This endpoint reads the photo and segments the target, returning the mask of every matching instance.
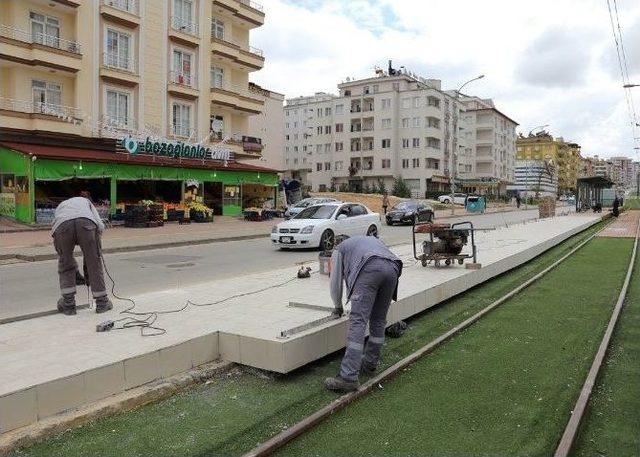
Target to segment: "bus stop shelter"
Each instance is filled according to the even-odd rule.
[[[598,205],[602,206],[603,200],[603,189],[607,189],[613,187],[613,182],[605,177],[596,176],[594,177],[577,178],[576,193],[576,211],[584,211]]]

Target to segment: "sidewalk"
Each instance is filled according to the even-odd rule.
[[[102,241],[104,253],[110,253],[136,251],[247,239],[264,238],[269,236],[272,226],[278,223],[279,219],[261,222],[251,222],[233,217],[218,216],[213,223],[196,223],[181,225],[172,222],[161,227],[137,229],[133,228],[117,227],[105,230]],[[49,260],[57,257],[54,250],[49,230],[35,230],[27,227],[25,231],[2,232],[0,246],[0,260],[16,259],[27,261]],[[456,207],[452,217],[450,209],[435,211],[435,217],[439,220],[470,214],[462,207]],[[514,206],[488,208],[487,213],[515,211]],[[0,232],[8,226],[4,220],[0,222]],[[13,224],[13,229],[18,224]]]

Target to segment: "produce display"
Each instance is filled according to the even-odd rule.
[[[195,222],[213,222],[213,210],[205,205],[201,203],[197,202],[191,202],[188,204],[190,215],[190,219]]]

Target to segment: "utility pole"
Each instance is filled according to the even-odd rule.
[[[452,149],[450,153],[449,164],[450,193],[451,207],[451,215],[454,215],[455,211],[454,202],[455,185],[454,181],[455,177],[454,172],[454,157],[457,147],[457,142],[458,128],[457,124],[458,116],[458,103],[460,92],[465,86],[471,82],[484,78],[484,73],[467,81],[459,87],[459,88],[455,93],[455,97],[453,105],[454,110],[453,121],[453,134]]]

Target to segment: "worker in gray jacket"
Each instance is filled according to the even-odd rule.
[[[331,260],[331,295],[335,308],[335,313],[342,316],[343,281],[347,289],[347,301],[351,300],[351,309],[346,349],[338,376],[325,379],[325,385],[329,390],[340,391],[352,391],[357,389],[359,385],[358,379],[359,373],[370,374],[375,372],[379,360],[384,339],[387,312],[392,299],[397,300],[398,281],[402,271],[402,261],[397,257],[377,238],[370,236],[355,236],[347,239],[334,248]],[[369,338],[365,349],[364,344],[367,322],[369,326]]]
[[[57,309],[66,315],[72,315],[76,314],[75,296],[76,292],[76,274],[78,266],[74,257],[74,248],[78,244],[82,251],[92,295],[96,302],[96,312],[100,313],[110,310],[113,306],[107,295],[102,267],[100,237],[105,227],[95,207],[89,199],[84,197],[74,197],[64,201],[56,208],[54,222],[51,232],[58,257],[58,269],[61,297],[57,304]]]

